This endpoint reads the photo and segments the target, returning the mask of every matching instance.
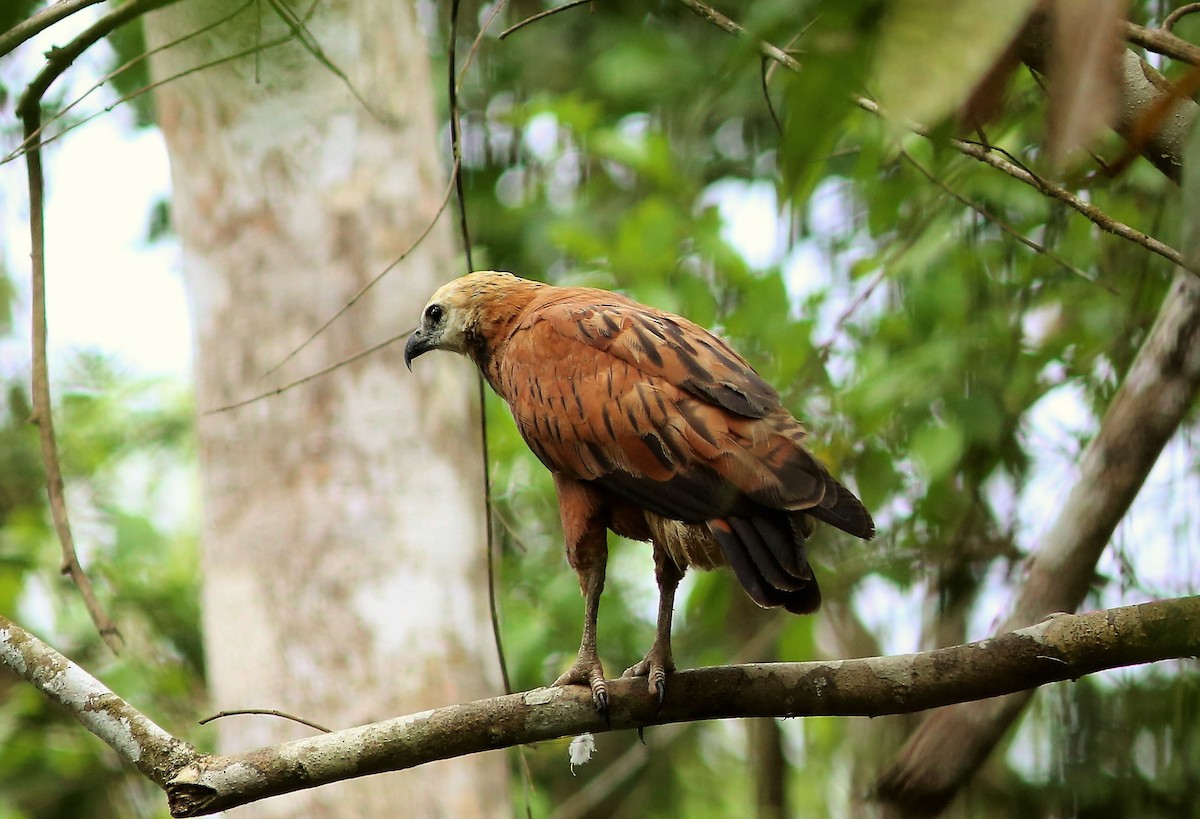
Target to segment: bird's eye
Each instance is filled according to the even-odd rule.
[[[425,321],[431,324],[436,324],[441,321],[444,315],[444,310],[439,304],[429,304],[424,312]]]

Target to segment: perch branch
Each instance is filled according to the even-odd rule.
[[[436,760],[573,735],[709,719],[757,716],[793,717],[819,715],[868,716],[911,712],[967,700],[994,697],[1111,668],[1200,654],[1200,595],[1088,613],[1050,617],[1030,627],[974,643],[916,654],[837,661],[756,664],[695,669],[672,674],[661,709],[642,681],[627,679],[609,681],[612,703],[608,722],[595,712],[588,689],[580,686],[545,688],[441,708],[277,745],[229,755],[205,755],[163,730],[69,660],[0,615],[0,661],[60,705],[167,793],[173,816],[200,816],[272,796],[364,775],[411,768]]]
[[[409,768],[440,759],[579,734],[706,719],[754,716],[870,716],[910,712],[967,699],[992,697],[1117,666],[1200,653],[1200,596],[1083,614],[1052,617],[1032,627],[976,643],[912,655],[825,662],[753,664],[682,671],[671,676],[661,710],[642,682],[626,679],[609,681],[613,701],[608,722],[594,711],[588,689],[580,686],[540,689],[420,713],[238,754],[198,757],[166,785],[173,816],[195,816],[229,808],[262,798],[366,774]]]

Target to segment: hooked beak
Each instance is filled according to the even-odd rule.
[[[407,340],[404,351],[404,361],[406,366],[411,373],[412,370],[412,361],[422,354],[429,351],[432,347],[423,333],[421,328],[417,328]]]

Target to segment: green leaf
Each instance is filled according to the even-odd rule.
[[[962,431],[957,426],[935,422],[930,422],[915,431],[909,442],[910,453],[930,481],[937,481],[951,471],[961,458],[964,444]]]
[[[1033,8],[1034,0],[956,0],[950,3],[939,0],[895,0],[885,18],[876,55],[872,85],[880,103],[897,130],[906,130],[911,122],[932,128],[963,103],[1009,44]]]

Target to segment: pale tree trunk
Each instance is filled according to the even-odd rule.
[[[208,671],[214,709],[275,708],[337,728],[498,693],[485,594],[480,462],[470,369],[450,362],[409,375],[396,345],[303,386],[250,406],[198,419],[203,498],[203,608]],[[183,242],[184,270],[194,327],[196,399],[200,412],[243,399],[368,347],[413,325],[426,298],[439,283],[457,274],[449,232],[441,225],[402,264],[277,376],[261,377],[407,248],[435,213],[447,183],[439,158],[426,47],[411,3],[329,0],[304,23],[324,58],[347,76],[342,79],[296,39],[167,83],[157,91],[158,116],[172,156],[174,224]],[[508,815],[504,756],[492,754],[439,763],[411,772],[373,777],[261,802],[244,815],[326,817]],[[290,32],[271,3],[253,4],[232,21],[157,54],[153,69],[158,80],[255,46],[268,46]],[[241,3],[228,0],[188,0],[149,16],[147,26],[152,47],[173,41],[233,12]],[[217,726],[222,751],[246,749],[312,733],[278,718],[241,716],[222,719]]]

